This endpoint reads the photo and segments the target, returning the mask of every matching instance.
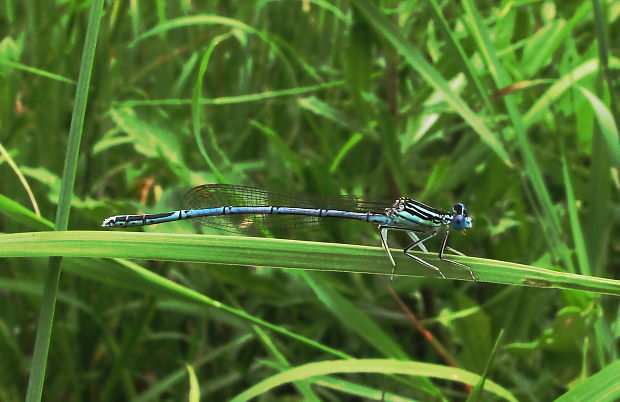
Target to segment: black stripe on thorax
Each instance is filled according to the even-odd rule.
[[[405,203],[404,210],[409,213],[416,215],[424,219],[428,220],[432,220],[439,219],[443,216],[448,214],[446,212],[438,210],[427,205],[411,199],[407,199]]]

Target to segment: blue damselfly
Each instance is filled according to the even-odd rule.
[[[439,268],[411,253],[412,248],[418,247],[425,251],[424,243],[438,234],[441,228],[445,233],[438,255],[441,260],[468,270],[473,280],[477,280],[471,270],[467,265],[444,258],[450,228],[461,231],[472,227],[472,220],[468,215],[466,205],[459,203],[454,205],[451,212],[441,211],[409,198],[401,197],[393,203],[365,201],[356,196],[316,197],[294,193],[271,191],[245,186],[221,184],[206,184],[195,187],[188,192],[184,201],[184,209],[165,213],[134,215],[120,215],[107,218],[103,222],[102,227],[127,227],[148,225],[187,219],[195,219],[204,225],[235,233],[264,233],[279,228],[306,228],[318,225],[323,218],[342,218],[359,220],[378,225],[382,245],[386,252],[392,265],[392,279],[396,264],[387,243],[388,231],[393,230],[404,231],[414,242],[403,250],[405,254],[421,264],[436,271],[441,277],[446,278]]]

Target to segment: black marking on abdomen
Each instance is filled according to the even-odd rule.
[[[148,214],[148,216],[144,215],[142,215],[146,217],[149,219],[156,219],[168,217],[174,214],[176,211],[174,212],[163,213],[153,214]]]

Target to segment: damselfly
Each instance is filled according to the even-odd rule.
[[[425,251],[424,242],[436,236],[442,228],[446,231],[438,253],[439,259],[468,270],[473,280],[477,280],[471,270],[467,265],[444,258],[450,228],[461,231],[472,227],[472,220],[468,215],[466,205],[459,203],[454,205],[451,212],[441,211],[409,198],[403,197],[392,203],[365,201],[356,196],[316,197],[294,193],[269,191],[253,187],[222,184],[205,184],[191,189],[187,194],[184,201],[185,209],[158,214],[120,215],[107,218],[103,222],[102,227],[121,227],[141,226],[194,218],[204,225],[236,233],[262,233],[279,228],[306,228],[318,225],[322,218],[344,218],[364,221],[378,226],[382,245],[386,252],[392,265],[392,279],[396,264],[387,243],[388,231],[393,230],[404,231],[414,242],[403,250],[405,254],[421,264],[436,271],[441,277],[446,278],[439,268],[411,253],[416,246]]]

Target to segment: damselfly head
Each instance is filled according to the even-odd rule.
[[[452,211],[453,211],[453,215],[450,221],[450,225],[455,229],[460,231],[461,230],[467,229],[472,227],[472,219],[467,216],[467,208],[463,203],[458,203],[453,206]]]

